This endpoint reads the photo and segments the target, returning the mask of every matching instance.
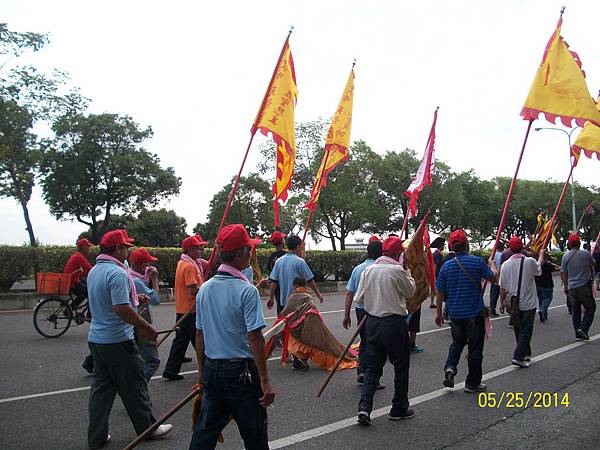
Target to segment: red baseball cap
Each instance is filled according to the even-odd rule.
[[[381,242],[382,240],[379,236],[373,235],[369,238],[368,242],[370,242],[368,243],[376,241]]]
[[[385,253],[390,253],[392,254],[404,251],[403,242],[401,238],[394,236],[392,236],[383,241],[382,250]]]
[[[135,265],[140,265],[145,263],[154,262],[159,259],[150,254],[149,251],[144,248],[139,248],[132,252],[132,253],[129,257],[130,262]]]
[[[220,232],[216,241],[219,246],[220,250],[225,252],[237,250],[245,246],[255,246],[261,243],[261,239],[251,239],[244,225],[240,224],[231,224],[224,227]]]
[[[286,234],[282,234],[282,233],[278,231],[274,231],[271,236],[270,235],[269,241],[274,244],[278,244],[283,241],[286,237]]]
[[[189,236],[182,240],[181,246],[185,252],[186,251],[195,246],[203,246],[207,244],[208,244],[208,242],[203,240],[201,236],[197,234],[198,235],[195,235]]]
[[[76,243],[76,247],[79,248],[93,247],[94,243],[93,245],[87,238],[81,238],[83,239],[79,239]]]
[[[125,230],[114,230],[108,232],[104,234],[100,242],[100,245],[107,248],[114,247],[117,245],[124,245],[128,247],[134,247],[131,243],[135,239],[129,238]]]
[[[523,243],[520,237],[516,236],[514,236],[510,238],[509,243],[509,249],[513,252],[519,252],[523,247]]]
[[[580,238],[578,234],[576,233],[572,233],[574,234],[570,234],[568,238],[568,243],[571,244],[575,244],[580,243]]]
[[[457,229],[450,234],[448,242],[449,242],[449,247],[454,248],[454,246],[458,244],[459,245],[463,243],[467,243],[468,239],[466,235],[463,230],[459,229]]]

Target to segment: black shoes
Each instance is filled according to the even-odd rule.
[[[190,357],[184,357],[183,359],[183,363],[188,363],[193,361],[194,360]]]
[[[358,413],[358,416],[357,421],[359,425],[366,426],[370,426],[371,422],[370,414],[366,412],[362,411]]]
[[[544,323],[546,321],[546,317],[544,315],[542,311],[538,311],[540,322]]]
[[[589,336],[587,333],[580,329],[579,328],[576,332],[576,340],[583,341],[589,341]]]
[[[298,359],[294,359],[293,363],[292,364],[292,370],[306,371],[309,370],[309,365],[305,361]]]
[[[448,368],[445,372],[445,377],[443,383],[444,386],[449,388],[453,388],[454,386],[454,374],[453,370],[449,369]]]
[[[469,386],[465,385],[464,390],[464,392],[470,393],[483,392],[487,391],[487,385],[483,383],[481,383],[477,386]]]
[[[415,414],[413,410],[408,408],[406,410],[402,411],[397,410],[392,407],[389,414],[389,420],[395,420],[393,421],[414,418]]]
[[[184,376],[179,374],[174,374],[166,373],[166,372],[162,374],[162,378],[163,378],[169,381],[176,381],[183,380],[184,378]]]

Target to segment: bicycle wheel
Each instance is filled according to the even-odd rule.
[[[47,338],[56,338],[61,336],[67,331],[71,324],[72,318],[72,311],[66,300],[59,297],[49,297],[42,300],[34,307],[33,320],[34,327],[38,333]]]

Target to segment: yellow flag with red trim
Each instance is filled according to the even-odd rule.
[[[591,122],[586,122],[583,129],[579,134],[571,148],[572,155],[578,160],[582,152],[589,158],[592,158],[595,153],[597,159],[600,161],[600,128]],[[596,104],[599,111],[600,111],[600,96],[599,96]]]
[[[311,197],[305,206],[311,211],[315,211],[320,194],[321,189],[325,187],[327,183],[327,176],[337,165],[347,160],[349,156],[350,139],[353,107],[354,81],[354,69],[352,68],[343,93],[329,128],[324,149],[324,155],[316,176],[315,182],[311,191]]]
[[[270,134],[276,145],[276,178],[272,190],[274,195],[275,227],[279,227],[279,200],[286,202],[288,195],[288,190],[291,186],[294,170],[296,152],[294,122],[294,113],[295,105],[298,94],[293,59],[289,43],[289,35],[283,47],[270,83],[253,125],[252,132],[259,130],[265,135]]]
[[[534,120],[538,118],[539,114],[543,113],[548,121],[554,123],[558,116],[566,127],[571,127],[572,119],[582,128],[587,120],[600,125],[600,113],[596,108],[585,81],[585,74],[581,68],[581,60],[575,52],[570,51],[569,47],[560,34],[562,25],[562,12],[556,28],[545,49],[542,61],[537,71],[521,113],[525,120]]]

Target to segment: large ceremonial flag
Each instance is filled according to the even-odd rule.
[[[572,146],[571,152],[577,161],[582,151],[589,159],[595,154],[597,159],[600,160],[600,128],[591,122],[586,122],[583,129],[580,133]],[[597,107],[600,112],[600,96],[598,98]]]
[[[435,167],[435,152],[434,148],[435,140],[435,129],[436,125],[438,108],[435,109],[433,121],[424,154],[415,177],[411,184],[405,192],[405,195],[410,198],[409,207],[409,215],[414,218],[417,213],[417,203],[420,193],[425,186],[432,186],[432,177]]]
[[[296,82],[293,60],[288,37],[285,42],[270,83],[252,127],[252,132],[259,130],[266,136],[269,132],[276,145],[276,177],[272,191],[274,196],[275,228],[279,227],[279,200],[286,202],[293,175],[296,151],[295,143],[294,114],[295,105],[298,93]]]
[[[320,194],[321,189],[325,187],[327,183],[327,176],[337,165],[347,160],[349,151],[353,104],[354,82],[354,68],[352,68],[343,93],[329,128],[324,149],[324,155],[316,176],[315,182],[311,191],[311,197],[305,206],[312,212],[315,211]]]
[[[525,120],[534,120],[538,118],[539,114],[543,113],[548,121],[554,123],[558,116],[566,127],[571,127],[572,119],[582,128],[587,120],[600,125],[600,113],[596,108],[585,81],[585,74],[581,68],[581,60],[575,52],[570,51],[568,45],[561,36],[562,16],[562,11],[556,28],[545,49],[542,61],[537,71],[521,113]]]

